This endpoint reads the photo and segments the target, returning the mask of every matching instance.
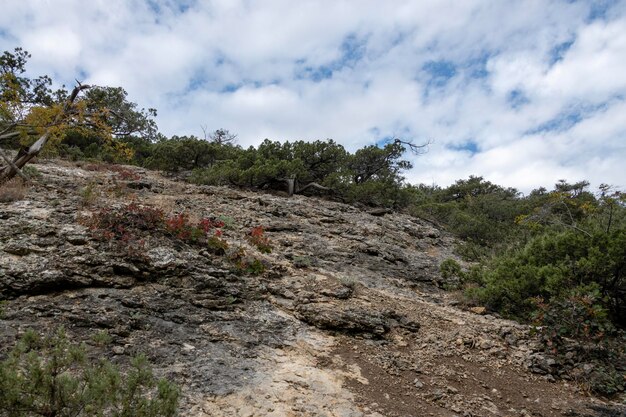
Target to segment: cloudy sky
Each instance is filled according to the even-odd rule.
[[[91,83],[125,87],[131,100],[159,110],[157,121],[164,135],[202,135],[201,125],[213,130],[223,127],[237,134],[240,145],[257,144],[266,137],[277,140],[311,140],[332,138],[352,150],[396,136],[417,143],[432,142],[426,155],[410,157],[416,167],[406,175],[410,182],[445,185],[472,174],[525,191],[543,185],[549,187],[560,178],[626,186],[626,0],[350,0],[183,0],[179,1],[133,0],[3,0],[0,16],[0,52],[20,45],[33,55],[28,67],[30,75],[46,74],[70,86],[75,78]]]

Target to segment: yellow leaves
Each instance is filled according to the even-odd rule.
[[[596,212],[598,209],[595,205],[588,201],[583,203],[578,207],[586,214],[590,214]]]
[[[515,218],[514,222],[519,225],[520,224],[524,223],[529,217],[529,215],[525,214],[521,214],[523,215],[519,215]]]
[[[6,102],[0,101],[0,122],[6,122],[10,123],[14,121],[15,119],[13,110],[10,105],[10,103]]]
[[[20,141],[23,145],[28,146],[32,145],[37,139],[45,133],[49,131],[49,137],[45,152],[49,154],[56,154],[56,149],[64,136],[64,132],[67,127],[64,123],[63,118],[63,107],[58,104],[51,107],[43,107],[39,106],[31,107],[28,113],[22,122],[18,129],[20,133]]]
[[[518,215],[515,219],[515,224],[524,226],[531,230],[537,230],[541,228],[542,226],[540,222],[535,216],[528,214],[521,214],[523,215]]]
[[[13,73],[8,72],[0,74],[0,84],[2,87],[2,93],[0,99],[3,102],[11,102],[16,103],[20,101],[20,86],[18,81],[16,77]]]
[[[74,133],[78,132],[87,136],[95,134],[102,138],[105,150],[118,161],[131,161],[135,152],[125,144],[115,141],[111,133],[111,127],[107,122],[108,110],[102,109],[90,113],[85,100],[79,100],[69,110],[60,104],[50,107],[43,107],[39,106],[30,108],[20,127],[20,141],[24,146],[29,146],[45,133],[49,131],[49,139],[44,152],[49,155],[56,155],[60,144],[65,137],[66,133],[70,128]]]
[[[122,162],[130,162],[134,155],[134,151],[125,144],[115,140],[109,136],[109,139],[105,143],[104,147],[117,161]]]
[[[59,146],[68,134],[94,138],[94,143],[102,144],[103,151],[112,158],[119,161],[131,161],[135,152],[125,144],[115,141],[113,123],[115,116],[113,112],[105,107],[94,106],[91,102],[83,97],[78,97],[71,103],[67,100],[50,106],[44,105],[34,105],[25,100],[19,82],[13,74],[0,74],[0,126],[16,123],[21,145],[29,147],[46,133],[47,139],[42,153],[56,156],[59,152]]]
[[[19,83],[14,74],[10,73],[0,73],[0,120],[9,120],[13,122],[22,118],[25,111],[25,107],[21,100],[21,89]]]

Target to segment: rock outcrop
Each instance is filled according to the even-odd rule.
[[[32,186],[23,200],[0,204],[0,299],[7,300],[0,323],[0,357],[28,327],[44,332],[63,324],[69,335],[123,365],[137,352],[146,353],[158,373],[176,381],[183,389],[182,416],[510,416],[611,415],[621,409],[583,395],[576,386],[531,373],[527,367],[550,367],[549,361],[537,357],[537,346],[527,327],[486,314],[462,310],[454,295],[438,289],[446,284],[437,270],[441,261],[453,255],[454,238],[430,224],[400,213],[364,211],[344,204],[301,196],[287,197],[215,187],[199,187],[162,178],[159,174],[131,167],[142,179],[126,183],[107,170],[89,171],[72,164],[50,163],[36,165],[44,178]],[[222,216],[224,236],[231,248],[242,247],[269,267],[257,276],[236,272],[225,256],[155,233],[146,233],[139,249],[103,239],[84,222],[100,208],[123,207],[128,201],[199,217]],[[270,254],[258,252],[244,236],[252,227],[263,226],[274,248]],[[111,346],[99,347],[89,341],[94,331],[104,329],[112,336]]]

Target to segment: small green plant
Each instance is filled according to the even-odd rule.
[[[107,360],[94,361],[89,359],[84,344],[77,345],[69,341],[64,330],[60,328],[51,336],[42,338],[32,331],[26,332],[5,360],[0,362],[0,417],[56,416],[114,416],[139,417],[176,416],[180,392],[177,386],[164,379],[156,380],[144,355],[132,359],[130,368],[125,374]]]
[[[219,215],[221,216],[218,216],[217,220],[223,223],[225,229],[233,230],[235,227],[235,221],[233,217],[224,215]]]
[[[97,199],[99,194],[97,188],[97,183],[91,182],[84,187],[80,190],[81,204],[84,206],[90,206],[94,204]]]
[[[95,333],[92,337],[92,339],[95,344],[99,346],[103,346],[107,345],[111,343],[112,339],[110,335],[107,330],[102,330]]]
[[[35,167],[31,165],[25,165],[21,170],[23,174],[31,180],[35,179],[39,179],[43,176],[42,175],[39,170]]]
[[[344,276],[338,276],[338,281],[344,286],[351,289],[355,289],[357,282],[356,278]]]
[[[251,275],[259,275],[266,271],[267,268],[265,263],[262,261],[256,258],[252,258],[252,259],[248,261],[246,268],[246,272]]]
[[[259,275],[266,271],[268,264],[264,261],[263,261],[251,256],[248,256],[243,248],[239,246],[239,248],[229,254],[228,258],[234,268],[235,272],[243,273],[251,275]]]
[[[216,255],[220,255],[221,256],[225,254],[229,246],[226,241],[220,238],[221,232],[220,233],[210,237],[207,240],[207,247],[210,252]]]
[[[295,257],[294,257],[292,262],[295,268],[308,268],[312,266],[312,262],[310,257],[306,256],[297,256]]]

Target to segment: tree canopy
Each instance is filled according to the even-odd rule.
[[[22,147],[14,162],[2,155],[4,166],[0,167],[0,180],[4,181],[19,173],[21,168],[43,150],[53,154],[73,152],[83,154],[88,147],[95,154],[109,154],[111,159],[131,160],[133,150],[119,139],[138,136],[151,140],[156,138],[158,131],[154,120],[156,109],[139,109],[136,104],[128,100],[126,91],[120,87],[89,86],[78,83],[70,93],[63,86],[55,91],[52,90],[52,79],[46,75],[31,78],[25,75],[29,53],[20,48],[16,48],[13,52],[5,51],[0,58],[0,139],[5,147]]]

